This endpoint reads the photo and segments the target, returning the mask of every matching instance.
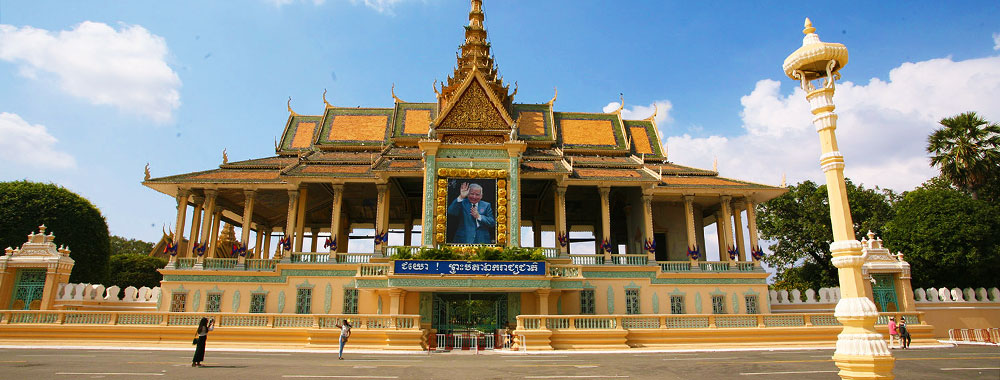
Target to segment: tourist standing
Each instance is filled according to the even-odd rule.
[[[343,350],[346,343],[351,333],[351,325],[348,320],[344,319],[341,324],[334,325],[342,330],[339,339],[339,348],[338,359],[343,361]]]
[[[193,358],[192,367],[199,367],[203,366],[201,362],[204,360],[205,351],[208,332],[215,330],[214,329],[214,318],[210,320],[210,319],[203,317],[200,321],[196,335],[196,349]]]
[[[890,317],[888,324],[889,333],[890,337],[889,343],[889,347],[892,348],[894,339],[899,338],[896,321],[895,321],[894,317]]]
[[[903,349],[908,349],[911,341],[911,337],[906,326],[905,320],[901,320],[897,328],[900,336],[900,343]]]

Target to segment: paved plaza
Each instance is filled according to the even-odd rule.
[[[72,349],[4,347],[0,349],[0,377],[7,379],[223,379],[257,380],[262,379],[611,379],[839,379],[835,365],[831,359],[832,349],[760,351],[665,352],[640,351],[597,353],[561,353],[527,354],[513,352],[453,353],[415,353],[401,354],[348,352],[343,361],[336,360],[336,352],[323,353],[296,351],[256,351],[212,350],[210,341],[204,368],[190,368],[191,350],[153,350],[149,349],[85,348]],[[895,374],[897,379],[1000,379],[1000,349],[996,346],[959,346],[947,348],[928,348],[894,351],[896,359]]]

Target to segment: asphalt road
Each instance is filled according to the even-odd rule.
[[[203,368],[190,367],[192,350],[161,350],[116,348],[100,349],[0,348],[0,378],[27,380],[54,379],[383,379],[696,379],[838,379],[837,369],[831,359],[833,349],[762,351],[664,352],[555,353],[535,354],[489,352],[476,355],[465,353],[420,353],[398,354],[376,353],[345,353],[345,360],[336,360],[336,353],[236,351],[213,350],[210,341]],[[1000,379],[1000,346],[963,346],[948,348],[929,348],[893,351],[896,356],[895,375],[897,379]]]

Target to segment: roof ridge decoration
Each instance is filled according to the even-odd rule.
[[[488,89],[488,83],[479,70],[474,68],[470,74],[463,82],[457,92],[454,101],[449,104],[438,115],[437,119],[433,121],[434,130],[446,131],[459,129],[470,130],[478,132],[501,132],[508,135],[514,123],[507,109],[494,93]]]
[[[483,24],[485,16],[482,10],[482,0],[471,0],[471,9],[469,15],[469,23],[465,28],[465,38],[456,55],[457,64],[452,75],[448,76],[446,83],[442,82],[442,87],[440,93],[435,86],[435,93],[438,94],[439,110],[443,110],[459,99],[463,85],[467,78],[477,71],[481,73],[486,84],[485,88],[497,98],[504,108],[509,108],[513,100],[513,94],[508,94],[509,86],[504,85],[502,77],[498,75],[498,70],[490,50],[490,44],[487,40],[487,32]]]
[[[391,91],[391,95],[394,100],[395,103],[405,103],[404,101],[397,97],[394,91],[395,84],[393,82],[392,84]]]
[[[552,98],[546,103],[549,107],[552,107],[557,98],[558,92],[557,87],[554,87],[554,94]]]
[[[287,106],[287,110],[290,114],[290,116],[299,116],[299,114],[294,111],[293,110],[290,105],[291,100],[292,100],[291,96],[288,97]]]
[[[322,95],[322,99],[325,106],[325,108],[333,108],[334,106],[329,103],[326,98],[327,89],[325,87]]]

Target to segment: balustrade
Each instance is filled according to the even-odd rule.
[[[691,265],[689,261],[670,261],[666,262],[660,262],[659,264],[662,272],[687,272],[691,271]]]
[[[234,258],[205,258],[203,264],[205,269],[216,270],[220,270],[237,269],[238,265],[238,259]]]

